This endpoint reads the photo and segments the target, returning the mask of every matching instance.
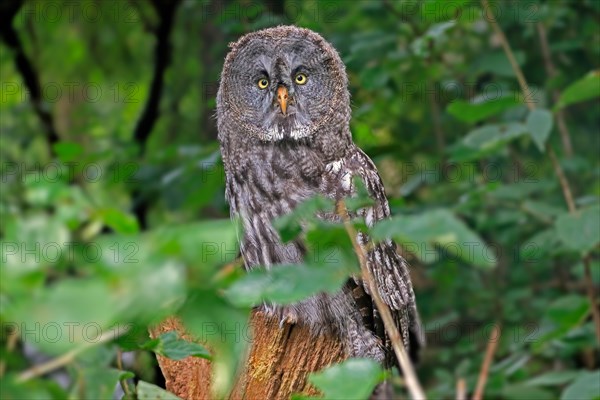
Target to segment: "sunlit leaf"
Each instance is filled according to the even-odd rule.
[[[97,211],[99,217],[103,220],[105,224],[119,234],[134,234],[139,232],[139,227],[138,222],[135,216],[115,208],[104,208]]]
[[[324,399],[335,400],[333,399],[365,400],[369,398],[375,386],[383,380],[385,375],[379,364],[373,360],[367,359],[352,358],[344,362],[334,365],[316,373],[310,374],[309,381],[324,393]]]
[[[338,291],[347,279],[351,272],[348,268],[337,262],[328,265],[318,266],[305,264],[279,265],[268,270],[263,268],[253,270],[236,282],[226,291],[226,295],[232,303],[244,306],[253,306],[258,305],[265,301],[281,304],[290,304],[304,299],[312,295],[322,292],[332,293]]]
[[[53,149],[60,159],[61,161],[66,162],[70,162],[74,160],[84,152],[84,149],[82,145],[76,142],[61,141],[53,145]]]

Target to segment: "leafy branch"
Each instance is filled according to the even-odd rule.
[[[487,19],[498,36],[504,51],[517,78],[522,92],[527,100],[529,93],[529,87],[522,71],[516,60],[513,52],[504,32],[498,23],[489,5],[488,0],[481,0]],[[546,144],[546,149],[563,192],[563,195],[569,211],[571,215],[575,214],[577,211],[568,179],[564,173],[553,149],[548,142]],[[595,328],[597,338],[600,342],[600,310],[597,306],[597,302],[593,282],[591,278],[590,262],[589,257],[585,256],[583,260],[584,266],[584,279],[586,284],[588,297],[590,302]],[[527,106],[532,112],[536,109],[535,104],[531,101],[526,101]]]

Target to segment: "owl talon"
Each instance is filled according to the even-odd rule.
[[[284,310],[282,314],[283,314],[279,324],[280,328],[282,328],[284,324],[288,324],[293,325],[297,323],[298,321],[298,316],[295,311],[289,310]]]

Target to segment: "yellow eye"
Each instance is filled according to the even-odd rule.
[[[307,81],[307,75],[303,73],[297,73],[295,77],[295,83],[300,85],[304,85]]]
[[[266,89],[269,85],[269,80],[265,78],[260,78],[257,83],[258,87],[262,90],[262,89]]]

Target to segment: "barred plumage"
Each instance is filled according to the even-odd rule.
[[[369,226],[391,215],[382,181],[374,164],[352,141],[349,125],[350,115],[350,99],[344,65],[333,47],[317,34],[305,29],[286,26],[263,30],[246,35],[233,45],[224,65],[217,99],[218,129],[226,175],[226,197],[230,205],[232,215],[241,217],[245,231],[241,246],[241,252],[247,269],[262,265],[268,268],[302,261],[305,249],[299,241],[283,244],[271,221],[276,217],[291,212],[298,203],[318,194],[337,200],[354,194],[353,177],[361,178],[374,202],[374,206],[365,208],[359,212]],[[316,334],[325,329],[336,333],[344,340],[351,355],[370,357],[389,365],[393,359],[390,343],[378,314],[361,279],[354,278],[338,293],[317,295],[291,306],[266,306],[269,311],[275,313],[284,321],[308,324]],[[406,346],[414,349],[423,343],[423,335],[407,265],[391,240],[371,247],[367,255],[368,267],[374,277],[383,300],[390,306]],[[359,241],[364,247],[370,239],[364,234],[359,234]]]

